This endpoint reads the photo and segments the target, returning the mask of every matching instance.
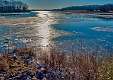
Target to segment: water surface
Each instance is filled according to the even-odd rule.
[[[39,48],[43,51],[47,51],[51,49],[51,47],[56,49],[61,52],[69,53],[73,52],[78,53],[88,53],[98,55],[106,55],[108,56],[112,54],[113,50],[113,20],[111,19],[107,19],[96,17],[96,15],[88,14],[77,14],[75,13],[71,14],[67,14],[63,12],[42,11],[41,11],[37,11],[32,14],[27,14],[11,15],[4,15],[6,16],[1,15],[0,18],[0,52],[2,53],[10,49],[20,48],[27,47],[34,47]]]

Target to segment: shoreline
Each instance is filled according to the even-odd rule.
[[[48,56],[47,54],[45,55],[41,54],[40,58],[36,58],[35,55],[33,55],[32,49],[20,49],[22,50],[17,50],[13,53],[8,54],[6,55],[0,56],[0,61],[1,59],[0,66],[0,71],[3,71],[1,74],[7,75],[5,76],[4,77],[8,79],[17,78],[21,76],[22,74],[27,72],[32,73],[32,80],[35,76],[36,71],[37,73],[37,65],[47,65],[47,70],[48,70],[47,74],[51,75],[50,79],[48,80],[62,80],[62,76],[64,79],[65,80],[71,80],[71,78],[76,79],[77,79],[81,78],[81,80],[87,79],[92,80],[90,79],[97,80],[97,79],[100,80],[104,77],[104,79],[106,79],[108,78],[104,76],[108,71],[112,71],[113,70],[108,68],[112,67],[113,59],[112,57],[101,59],[98,62],[97,60],[98,58],[94,57],[96,56],[85,54],[80,54],[78,55],[73,53],[67,56],[67,55],[63,53],[59,53],[55,51],[53,51],[52,50],[51,55]],[[36,59],[39,59],[44,60],[40,63],[37,63]],[[27,58],[27,54],[28,56],[30,58]],[[16,56],[12,55],[15,54]],[[111,76],[108,77],[112,77],[112,74]],[[6,73],[3,73],[4,71]],[[27,75],[31,76],[28,74],[27,74]],[[103,77],[101,76],[102,74],[103,76]],[[1,75],[0,78],[1,79]],[[2,77],[3,79],[3,75]],[[109,66],[106,66],[107,65]],[[88,74],[90,75],[87,75]],[[52,77],[53,76],[55,77]],[[82,78],[81,77],[82,75]]]

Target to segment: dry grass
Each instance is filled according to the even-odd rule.
[[[98,80],[113,80],[113,57],[108,57],[110,58],[106,58],[102,60],[99,64],[98,69]]]
[[[35,68],[31,65],[29,65],[25,63],[25,60],[23,56],[27,55],[26,56],[28,55],[32,57],[32,54],[31,49],[21,49],[17,50],[17,57],[15,61],[12,56],[9,54],[5,54],[7,55],[0,56],[0,70],[3,70],[10,74],[13,74],[14,75],[18,73],[21,73],[28,70],[32,70]],[[22,50],[21,51],[21,52],[18,51]]]
[[[55,69],[56,73],[58,74],[55,75],[57,76],[55,80],[96,80],[97,78],[97,74],[98,70],[97,72],[98,67],[97,65],[96,58],[94,56],[88,55],[77,55],[73,54],[71,55],[67,55],[60,53],[51,53],[50,57],[47,59],[47,57],[45,57],[45,63],[49,65],[49,69],[50,68],[54,71]],[[60,73],[58,73],[56,72],[59,72],[60,70]],[[61,72],[63,74],[60,74]]]
[[[68,54],[60,53],[56,51],[53,51],[49,52],[49,55],[44,54],[40,59],[44,61],[41,61],[48,65],[48,70],[52,72],[54,76],[51,80],[112,80],[113,78],[113,57],[109,58],[105,58],[98,62],[96,57],[92,55],[86,54],[77,54],[71,53],[73,54]],[[32,56],[35,56],[32,51],[34,50],[30,49],[18,49],[17,52],[18,56],[16,60],[14,61],[11,56],[7,55],[3,56],[0,57],[0,70],[4,70],[11,74],[15,75],[16,74],[20,73],[24,71],[30,70],[34,72],[32,73],[35,73],[37,69],[36,70],[36,66],[31,63],[32,64],[27,64],[26,65],[25,60],[27,58],[22,56],[27,56],[27,54],[35,59],[37,58]]]

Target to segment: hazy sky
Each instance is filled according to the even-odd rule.
[[[20,0],[23,1],[27,2],[30,6],[30,8],[41,9],[47,9],[60,8],[67,6],[81,5],[94,4],[100,4],[113,3],[113,0]]]

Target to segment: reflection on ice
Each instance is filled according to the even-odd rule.
[[[50,25],[53,24],[53,20],[50,18],[52,15],[52,13],[48,11],[39,11],[37,15],[38,17],[42,18],[42,22],[39,23],[34,26],[39,26],[35,29],[37,29],[37,31],[36,35],[40,36],[41,38],[39,41],[40,46],[42,46],[42,48],[49,46],[50,42],[50,40],[52,33],[51,35],[52,29],[51,31]],[[47,48],[46,47],[46,49],[47,49]]]

